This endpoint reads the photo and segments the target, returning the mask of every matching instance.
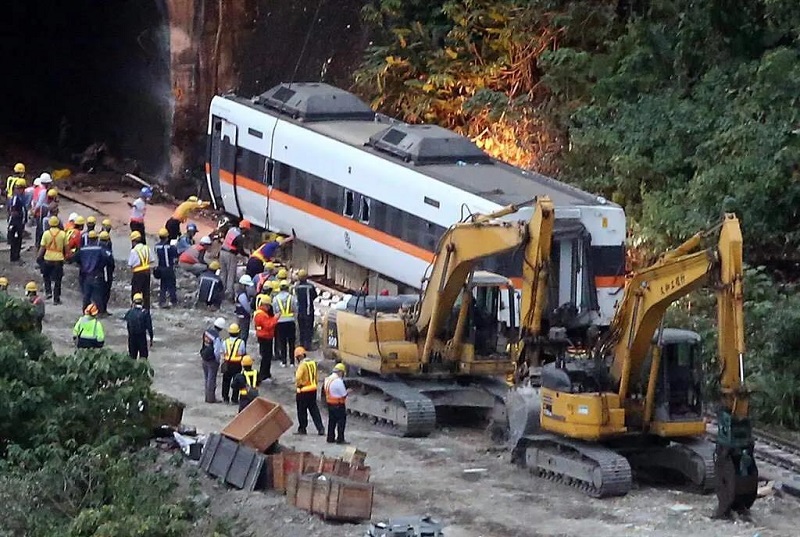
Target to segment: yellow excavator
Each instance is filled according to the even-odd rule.
[[[744,376],[744,344],[742,238],[739,221],[729,213],[718,226],[697,234],[630,278],[609,329],[586,354],[562,352],[555,361],[542,366],[538,405],[527,403],[527,412],[538,406],[538,420],[512,424],[512,460],[542,477],[574,486],[595,497],[622,495],[630,490],[633,471],[662,475],[682,475],[705,491],[717,490],[719,516],[734,511],[747,511],[756,498],[758,474],[753,454],[754,442],[748,413],[749,393]],[[718,314],[719,405],[717,412],[719,431],[716,445],[705,440],[704,404],[698,334],[688,331],[663,328],[663,320],[669,304],[706,284],[716,291]]]
[[[514,328],[502,329],[497,315],[503,310],[515,319],[516,296],[512,283],[505,277],[474,270],[485,257],[523,249],[524,266],[519,317],[523,326],[539,326],[547,292],[547,276],[555,215],[552,201],[543,197],[536,200],[533,215],[528,222],[515,220],[513,216],[523,205],[507,207],[491,214],[473,216],[450,227],[441,238],[421,297],[406,310],[390,313],[332,310],[323,322],[323,352],[326,357],[344,362],[348,367],[347,385],[353,390],[348,398],[348,412],[370,418],[374,423],[388,426],[404,436],[427,436],[434,428],[438,413],[459,417],[502,413],[503,400],[508,390],[506,379],[514,366],[514,348],[519,334]]]

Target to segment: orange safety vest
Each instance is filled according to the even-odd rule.
[[[317,367],[315,361],[308,360],[308,361],[301,362],[300,367],[306,366],[309,379],[309,383],[301,387],[297,388],[297,393],[316,392],[317,390]]]
[[[232,252],[237,252],[237,249],[234,247],[233,242],[241,233],[240,229],[237,226],[228,230],[221,249]]]
[[[338,375],[335,373],[330,376],[326,378],[324,382],[323,387],[325,393],[326,401],[328,405],[344,405],[347,397],[333,397],[330,392],[331,384],[332,386],[333,381],[337,379]]]
[[[136,273],[145,271],[150,270],[150,253],[149,248],[145,245],[141,244],[137,244],[133,249],[139,258],[140,264],[132,269],[132,272]]]
[[[59,235],[63,233],[59,228],[51,228],[46,232],[50,239],[45,248],[45,260],[50,261],[64,261],[65,257],[64,251],[66,243],[66,236],[59,247],[58,240]],[[50,252],[50,259],[47,259]]]

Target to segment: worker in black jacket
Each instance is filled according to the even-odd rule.
[[[152,319],[149,310],[143,308],[143,293],[135,293],[133,297],[133,307],[129,309],[124,318],[127,324],[128,338],[128,346],[129,354],[132,359],[137,359],[140,357],[146,359],[149,357],[149,350],[153,344],[153,330]],[[149,337],[149,347],[148,344],[148,335]]]
[[[169,299],[172,306],[177,306],[177,286],[175,268],[177,264],[178,255],[176,247],[170,244],[169,233],[166,228],[161,228],[158,233],[160,239],[159,243],[155,246],[155,251],[158,261],[158,265],[153,275],[160,280],[159,301],[159,307],[167,307],[167,295],[169,295]]]
[[[103,255],[105,259],[105,264],[102,277],[102,297],[98,307],[102,316],[109,315],[108,308],[108,303],[110,299],[111,289],[113,284],[115,265],[110,235],[108,231],[103,230],[99,234],[99,244],[103,251]]]
[[[218,261],[214,260],[209,263],[208,269],[199,276],[198,281],[198,306],[204,306],[209,309],[218,310],[224,298],[225,292],[223,281],[217,273],[220,269],[220,265]]]
[[[238,391],[239,396],[239,404],[238,413],[245,409],[259,394],[258,387],[258,371],[253,368],[253,358],[249,355],[244,355],[241,362],[242,370],[234,376],[231,386],[232,390]]]
[[[299,282],[295,285],[294,291],[296,302],[296,313],[299,332],[299,345],[309,350],[312,348],[312,344],[314,329],[314,317],[315,309],[314,302],[317,298],[317,294],[315,286],[307,280],[307,272],[302,269],[298,272],[298,278]]]

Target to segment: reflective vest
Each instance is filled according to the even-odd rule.
[[[7,178],[6,193],[8,198],[11,198],[13,195],[13,191],[14,185],[18,179],[22,178],[12,175]]]
[[[263,303],[267,303],[271,304],[272,302],[271,295],[269,294],[258,294],[255,298],[255,307],[256,309],[260,309],[260,307]]]
[[[294,312],[291,306],[292,300],[292,296],[286,296],[283,301],[277,296],[272,299],[273,305],[277,305],[281,316],[281,321],[294,318]]]
[[[41,242],[45,246],[44,261],[65,261],[65,256],[64,252],[66,241],[66,234],[58,228],[51,228],[44,234]]]
[[[344,405],[347,397],[333,397],[330,392],[330,388],[334,381],[338,379],[338,375],[335,373],[326,378],[324,382],[323,387],[326,399],[327,405]]]
[[[240,396],[247,396],[249,389],[256,389],[257,371],[253,370],[247,371],[243,369],[242,373],[244,377],[247,384],[245,387],[241,388],[239,392]]]
[[[240,353],[241,347],[244,342],[241,338],[229,338],[225,340],[225,361],[228,362],[238,363],[241,362],[243,354]]]
[[[237,248],[233,245],[233,241],[241,234],[241,230],[237,227],[229,229],[226,235],[221,249],[232,252],[237,252]]]
[[[180,263],[190,264],[194,264],[198,263],[201,252],[205,251],[205,246],[200,244],[196,244],[191,246],[181,254],[180,253],[179,260]]]
[[[317,366],[315,362],[311,360],[307,360],[300,363],[299,367],[305,367],[307,371],[309,382],[303,386],[297,388],[297,393],[316,392],[317,390]]]
[[[146,245],[139,243],[133,249],[137,255],[139,259],[139,265],[133,267],[132,272],[136,273],[145,271],[150,270],[150,253],[149,249]]]

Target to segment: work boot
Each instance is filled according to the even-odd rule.
[[[320,429],[319,431],[318,429],[318,436],[324,436],[326,434],[324,430]]]
[[[306,430],[299,429],[292,434],[296,435],[307,435],[307,434]]]
[[[350,445],[348,444],[350,443],[343,439],[339,440],[335,440],[337,441],[334,443],[341,445]]]

